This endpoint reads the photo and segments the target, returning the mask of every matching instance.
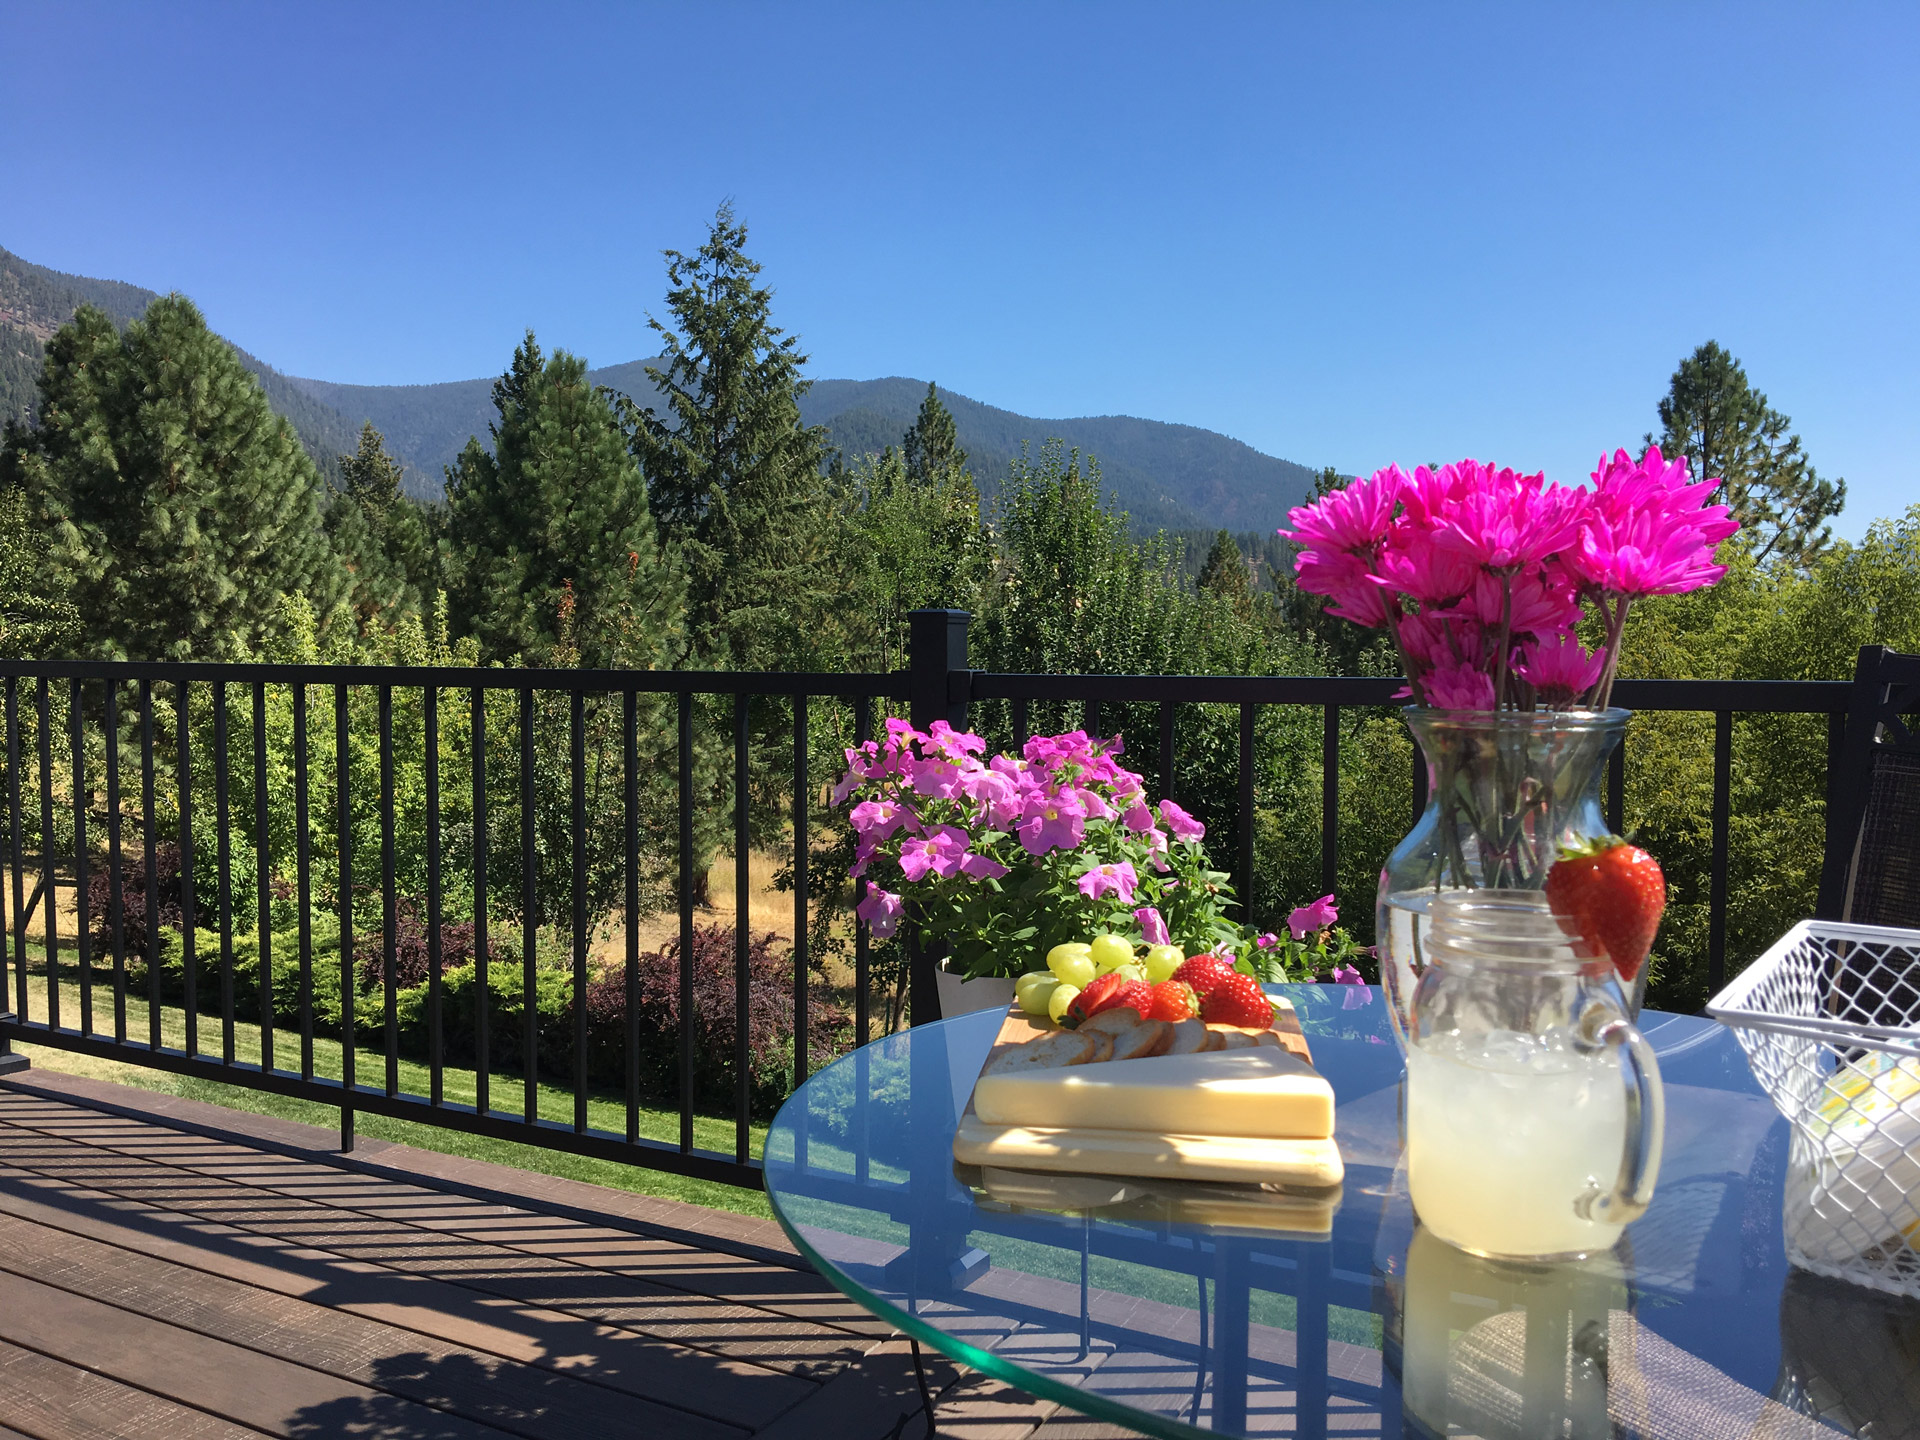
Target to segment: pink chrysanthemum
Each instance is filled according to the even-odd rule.
[[[1514,672],[1534,688],[1540,700],[1550,706],[1561,707],[1571,705],[1595,684],[1604,669],[1604,654],[1589,654],[1572,633],[1563,634],[1539,639],[1515,652]]]

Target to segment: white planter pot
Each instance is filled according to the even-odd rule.
[[[942,1018],[952,1018],[961,1014],[990,1009],[1006,1010],[1014,1001],[1014,980],[1010,977],[982,977],[969,980],[940,967],[935,972],[937,994]]]

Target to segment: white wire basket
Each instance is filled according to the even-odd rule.
[[[1788,1261],[1807,1270],[1901,1295],[1920,1297],[1920,931],[1803,920],[1710,1001],[1707,1012],[1734,1030],[1758,1079],[1793,1128],[1784,1204],[1784,1239]]]

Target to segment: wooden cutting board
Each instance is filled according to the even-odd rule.
[[[970,1096],[955,1136],[954,1155],[961,1164],[1017,1170],[1284,1185],[1317,1189],[1340,1185],[1344,1166],[1334,1140],[1259,1140],[1201,1136],[1161,1136],[1135,1132],[1072,1127],[991,1126],[980,1121]],[[1062,1028],[1047,1019],[1031,1017],[1015,1005],[1003,1019],[1001,1030],[982,1068],[1008,1048]],[[1279,1001],[1272,1030],[1282,1046],[1311,1063],[1311,1052],[1291,1005]]]

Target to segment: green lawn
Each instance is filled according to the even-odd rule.
[[[356,1118],[357,1135],[769,1219],[772,1211],[761,1192],[563,1152],[360,1112]],[[335,1129],[340,1115],[334,1106],[38,1045],[17,1046],[37,1066]],[[354,1075],[362,1088],[384,1088],[386,1067],[380,1024],[361,1019]],[[732,1117],[694,1116],[695,1146],[731,1154],[736,1140]],[[589,1094],[588,1121],[591,1127],[625,1134],[624,1098],[598,1092]],[[522,1112],[524,1087],[517,1073],[491,1073],[491,1108],[517,1118]],[[642,1106],[638,1119],[642,1137],[676,1143],[680,1132],[678,1111]],[[571,1088],[541,1083],[536,1102],[540,1117],[571,1124],[574,1104]],[[59,988],[62,1025],[76,1027],[81,1014],[77,968],[61,955]],[[448,1102],[473,1105],[476,1093],[474,1072],[449,1066],[442,1069],[443,1096]],[[41,956],[29,947],[29,1019],[47,1019],[47,988]],[[336,1040],[314,1039],[314,1074],[335,1080],[342,1074],[342,1047]],[[113,1000],[110,975],[104,985],[96,971],[93,1022],[96,1033],[113,1034]],[[402,1092],[426,1096],[431,1082],[428,1067],[401,1057],[397,1082]],[[261,1055],[258,1025],[235,1023],[235,1061],[257,1064]],[[199,1052],[220,1058],[223,1031],[216,1011],[199,1015]],[[279,1069],[298,1068],[300,1039],[296,1028],[275,1031],[275,1062]],[[160,1014],[163,1045],[184,1049],[186,1034],[184,1011],[164,1005]],[[148,1006],[130,992],[126,1004],[128,1037],[143,1042],[148,1032]],[[750,1152],[758,1158],[764,1146],[766,1125],[750,1126]]]

